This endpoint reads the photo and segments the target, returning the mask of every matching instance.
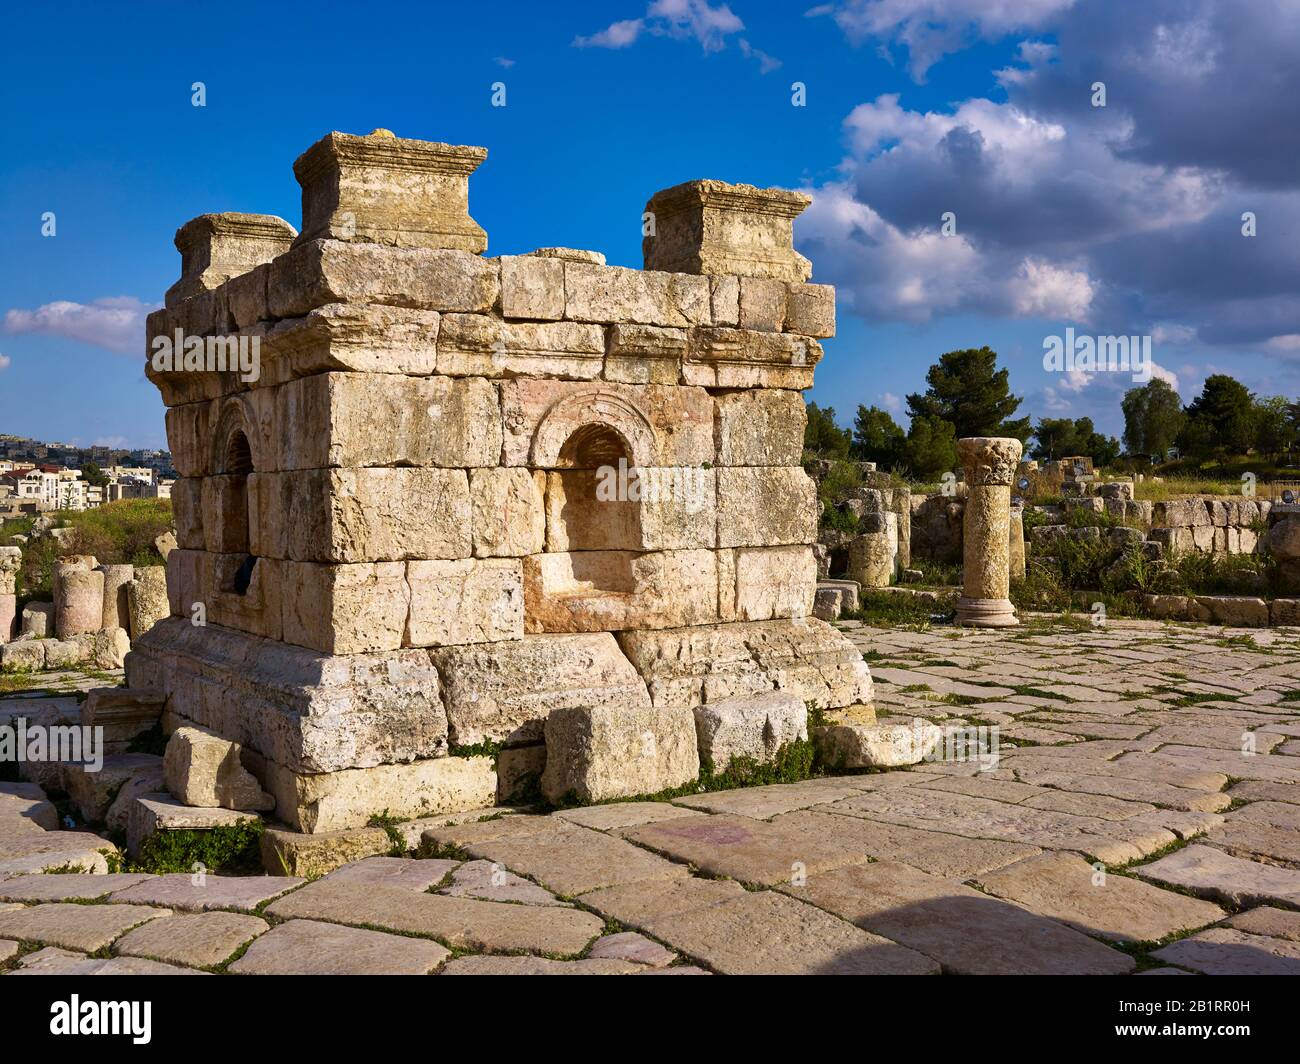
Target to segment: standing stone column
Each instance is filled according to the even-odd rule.
[[[1026,558],[1023,519],[1023,504],[1012,504],[1009,513],[1009,575],[1011,579],[1024,579],[1026,572]]]
[[[127,586],[134,577],[134,567],[130,564],[106,564],[99,567],[104,574],[104,593],[102,626],[106,628],[114,627],[129,629],[129,610]]]
[[[17,614],[16,581],[17,570],[21,567],[21,549],[17,547],[0,547],[0,645],[6,642],[15,636],[15,622]]]
[[[1014,438],[975,437],[957,440],[957,451],[964,470],[968,488],[963,527],[963,594],[957,605],[956,619],[959,624],[978,627],[1005,627],[1019,624],[1009,597],[1009,552],[1011,487],[1023,446]]]
[[[92,634],[103,627],[104,573],[98,570],[73,569],[62,573],[56,592],[55,603],[55,625],[57,637],[62,641],[77,635]]]

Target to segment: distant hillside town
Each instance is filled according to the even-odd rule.
[[[145,498],[169,498],[176,475],[169,451],[153,449],[127,449],[102,446],[81,447],[0,433],[0,519],[55,510],[82,511],[122,499]]]

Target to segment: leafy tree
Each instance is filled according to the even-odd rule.
[[[1256,424],[1255,447],[1259,452],[1276,457],[1291,450],[1297,439],[1296,425],[1291,416],[1291,405],[1284,396],[1274,396],[1262,399],[1256,404],[1255,419]]]
[[[914,477],[926,481],[935,479],[945,472],[954,471],[958,463],[956,449],[956,433],[952,423],[942,418],[922,416],[913,417],[903,449],[904,462]]]
[[[1178,437],[1186,419],[1180,397],[1168,382],[1159,378],[1153,378],[1143,386],[1131,389],[1125,393],[1121,404],[1125,419],[1124,442],[1130,453],[1151,455],[1163,458]]]
[[[1032,451],[1033,457],[1041,459],[1057,459],[1070,456],[1083,455],[1091,457],[1096,468],[1113,464],[1118,458],[1120,451],[1119,441],[1113,437],[1107,437],[1097,432],[1091,419],[1085,416],[1077,419],[1061,418],[1057,419],[1049,418],[1040,419],[1034,433],[1036,444]]]
[[[1245,453],[1255,441],[1257,414],[1254,398],[1247,388],[1234,378],[1223,374],[1214,374],[1207,378],[1202,391],[1187,409],[1187,420],[1180,442],[1181,447],[1195,455],[1203,456],[1216,451],[1237,454]]]
[[[859,405],[855,419],[853,434],[853,449],[862,460],[873,461],[883,468],[892,469],[901,461],[905,438],[904,432],[888,412],[875,406],[867,407]]]
[[[104,486],[108,484],[108,476],[104,474],[97,463],[88,462],[80,470],[82,479],[92,486]]]
[[[1010,393],[1008,369],[996,370],[996,353],[987,346],[977,349],[966,349],[945,353],[927,372],[927,391],[923,394],[912,394],[907,397],[908,411],[911,418],[940,419],[953,424],[955,438],[979,436],[1013,436],[1025,441],[1031,436],[1030,418],[1010,419],[1023,401]]]
[[[816,403],[810,402],[807,405],[807,420],[804,444],[805,450],[822,457],[848,457],[852,436],[849,430],[839,428],[835,420],[835,412],[833,407],[819,408]]]

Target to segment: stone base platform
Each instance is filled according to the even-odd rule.
[[[217,626],[197,626],[172,616],[137,640],[127,661],[128,687],[162,693],[164,731],[192,723],[242,746],[245,765],[276,800],[275,818],[305,833],[328,832],[363,826],[376,814],[418,817],[490,806],[513,798],[524,774],[540,778],[545,768],[544,723],[559,711],[601,712],[613,720],[663,716],[730,699],[780,690],[819,710],[871,702],[871,676],[860,654],[842,634],[816,619],[732,623],[643,632],[528,635],[516,640],[346,655],[327,655]],[[654,793],[667,785],[655,774],[642,788],[629,781],[619,793]]]

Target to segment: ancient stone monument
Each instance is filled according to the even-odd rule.
[[[976,437],[958,439],[957,448],[968,488],[963,521],[963,592],[956,609],[956,623],[978,627],[1005,627],[1019,624],[1009,597],[1009,558],[1011,486],[1022,451],[1022,445],[1018,439]]]
[[[818,509],[813,485],[800,466],[806,389],[834,326],[834,289],[808,283],[810,264],[793,250],[791,222],[808,201],[798,193],[702,180],[657,193],[647,204],[646,271],[608,266],[598,252],[554,248],[485,259],[486,235],[468,214],[468,182],[486,150],[401,139],[381,130],[365,137],[330,133],[298,159],[304,232],[270,216],[221,214],[194,219],[176,234],[185,273],[148,323],[149,375],[161,391],[178,479],[172,492],[179,544],[166,561],[171,616],[136,641],[126,664],[130,687],[166,697],[165,728],[193,727],[241,746],[241,760],[275,801],[275,816],[304,832],[353,827],[384,810],[400,816],[473,808],[516,797],[531,781],[553,799],[647,793],[693,781],[714,740],[761,753],[772,736],[806,736],[806,710],[869,703],[872,681],[858,651],[812,615]],[[261,364],[255,376],[201,360],[215,338],[258,340]],[[170,364],[151,360],[176,337],[197,354]]]

